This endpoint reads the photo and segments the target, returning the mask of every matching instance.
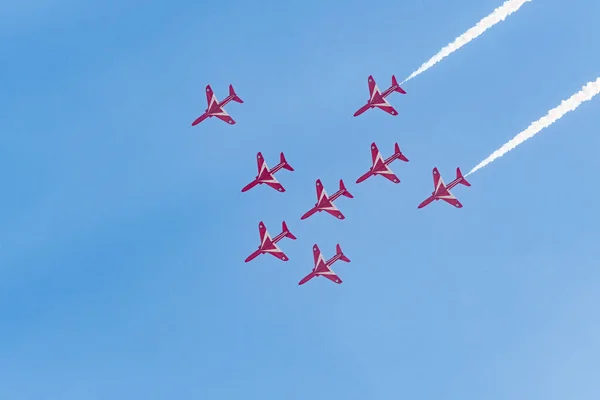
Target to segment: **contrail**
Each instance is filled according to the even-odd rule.
[[[533,0],[506,0],[501,6],[497,8],[489,15],[481,20],[473,27],[457,38],[451,43],[445,47],[428,61],[423,64],[406,79],[402,83],[406,82],[432,67],[443,59],[463,46],[478,37],[491,27],[507,18],[507,17],[521,8],[522,5]]]
[[[534,122],[526,129],[518,134],[512,139],[497,150],[471,170],[465,177],[484,167],[513,149],[545,128],[549,126],[561,118],[567,113],[574,110],[585,101],[589,101],[596,95],[600,93],[600,76],[595,81],[587,83],[580,91],[573,95],[568,100],[563,100],[559,106],[549,111],[545,116]]]

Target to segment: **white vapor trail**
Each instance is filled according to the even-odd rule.
[[[445,47],[428,61],[423,64],[406,79],[402,83],[406,82],[432,67],[443,59],[463,46],[478,37],[494,25],[504,20],[510,15],[520,9],[522,5],[533,0],[507,0],[499,7],[495,9],[492,13],[481,20],[473,27],[457,38],[451,43]]]
[[[595,96],[600,93],[600,76],[595,81],[587,83],[580,91],[573,95],[568,99],[562,101],[560,105],[550,110],[545,116],[530,124],[528,128],[518,134],[512,139],[495,151],[487,158],[472,169],[465,177],[484,167],[513,149],[528,139],[532,137],[561,118],[567,113],[574,110],[585,101],[589,101]]]

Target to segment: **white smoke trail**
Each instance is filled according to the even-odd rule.
[[[573,95],[568,100],[563,100],[559,106],[549,111],[547,115],[534,122],[526,129],[518,134],[512,139],[497,150],[471,170],[465,177],[484,167],[513,149],[545,128],[549,126],[561,118],[567,113],[574,110],[585,101],[589,101],[596,95],[600,93],[600,77],[594,81],[587,83],[580,91]]]
[[[507,17],[521,8],[522,5],[533,0],[506,0],[501,6],[497,8],[489,15],[481,20],[473,27],[457,38],[451,43],[445,47],[428,61],[423,64],[406,79],[402,83],[406,82],[432,67],[443,59],[463,46],[478,37],[491,27],[507,18]]]

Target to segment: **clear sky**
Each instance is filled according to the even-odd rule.
[[[469,177],[472,186],[452,190],[465,206],[460,210],[439,202],[418,211],[417,205],[432,192],[431,169],[436,165],[448,183],[458,165],[466,172],[498,147],[600,74],[600,2],[536,0],[404,86],[408,95],[392,94],[388,100],[401,113],[396,118],[374,109],[355,119],[352,115],[368,98],[367,77],[372,73],[382,90],[388,87],[393,73],[401,80],[500,4],[501,0],[380,2],[316,0],[297,2],[263,1],[171,2],[32,0],[0,5],[0,179],[0,398],[10,400],[202,399],[297,400],[345,399],[570,400],[599,398],[600,223],[598,201],[600,99],[594,99],[504,157]],[[353,183],[370,165],[369,145],[374,140],[387,158],[397,141],[410,162],[390,165],[402,181],[398,186],[378,176],[358,185]],[[340,286],[319,277],[300,287],[296,283],[312,269],[311,245],[317,243],[328,259],[339,242],[352,262],[333,265],[344,282]],[[245,103],[226,106],[237,126],[212,119],[192,128],[189,124],[206,109],[204,86],[210,84],[220,100],[231,82]],[[347,217],[342,222],[322,213],[300,222],[300,216],[314,204],[317,177],[331,194],[342,177],[355,199],[341,198],[335,203]],[[276,174],[288,192],[281,194],[263,185],[243,194],[239,190],[255,177],[258,150],[272,167],[282,150],[296,171]],[[279,242],[291,260],[287,264],[265,254],[247,265],[242,261],[258,246],[258,221],[276,236],[284,219],[298,239]]]

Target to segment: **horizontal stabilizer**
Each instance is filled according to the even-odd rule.
[[[289,230],[285,221],[283,221],[282,224],[282,232],[286,235],[284,236],[290,239],[295,240],[297,239]]]
[[[282,168],[283,168],[290,171],[294,171],[294,169],[290,166],[285,157],[283,152],[281,152],[280,155],[280,163],[282,164]]]
[[[236,94],[232,85],[229,85],[229,95],[234,97],[232,99],[232,100],[239,103],[244,103],[242,99]]]
[[[340,260],[341,260],[348,263],[350,262],[350,259],[344,255],[340,245],[338,244],[336,244],[336,255],[340,256]]]
[[[398,143],[395,143],[395,147],[394,149],[395,153],[394,153],[397,158],[403,161],[408,162],[410,161],[404,156],[399,147]]]
[[[456,175],[457,175],[456,177],[461,185],[470,186],[472,185],[465,179],[460,170],[460,168],[457,168]]]
[[[406,91],[400,87],[395,76],[393,74],[392,76],[392,86],[396,86],[396,87],[395,91],[400,93],[402,94],[406,94]]]
[[[349,198],[353,198],[353,195],[348,191],[343,182],[343,180],[340,180],[340,191],[342,191],[342,195]]]

